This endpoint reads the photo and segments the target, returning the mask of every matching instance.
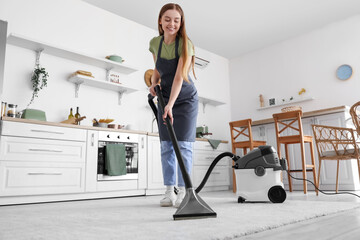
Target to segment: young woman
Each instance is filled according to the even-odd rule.
[[[185,166],[187,171],[190,175],[192,167],[192,155],[196,132],[196,123],[198,108],[198,98],[197,91],[189,75],[190,66],[194,67],[194,48],[186,33],[184,13],[178,4],[169,3],[163,6],[159,13],[158,24],[159,36],[153,38],[150,42],[150,52],[152,52],[155,64],[154,72],[151,79],[152,85],[149,90],[152,95],[156,96],[154,88],[159,82],[166,106],[162,115],[158,110],[159,128],[159,132],[161,144],[161,158],[164,183],[166,190],[164,197],[160,202],[160,206],[173,206],[178,207],[182,201],[185,195],[185,184],[180,169],[176,170],[176,161],[174,149],[165,124],[163,122],[168,115],[173,125]],[[176,198],[174,191],[174,187],[176,183],[176,171],[178,176],[177,184],[180,190]]]

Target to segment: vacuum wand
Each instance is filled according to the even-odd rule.
[[[180,150],[175,133],[173,126],[171,123],[169,116],[166,116],[165,120],[169,135],[173,144],[173,145],[181,172],[184,180],[185,186],[188,190],[188,188],[192,188],[192,183],[190,179],[189,175],[186,170]],[[160,86],[158,85],[154,87],[157,94],[158,99],[162,112],[163,114],[164,112],[165,104],[164,99],[161,93]]]

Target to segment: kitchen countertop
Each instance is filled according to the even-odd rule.
[[[339,107],[335,107],[317,110],[307,112],[303,112],[303,114],[302,118],[312,117],[322,115],[340,112],[349,111],[350,107],[346,106],[337,106]],[[274,119],[272,118],[267,118],[269,119],[265,119],[252,121],[252,126],[265,124],[274,122]]]
[[[152,133],[148,132],[147,134],[150,136],[154,136],[158,137],[160,135],[157,133]],[[207,143],[208,139],[204,138],[196,138],[196,141],[206,141]],[[226,141],[222,140],[221,143],[228,143],[228,141]]]
[[[106,131],[112,131],[130,133],[142,134],[146,135],[148,133],[145,131],[132,130],[118,129],[108,128],[79,125],[61,123],[55,122],[43,121],[28,119],[17,118],[5,117],[0,118],[4,121],[20,122],[25,123],[32,124],[36,124],[52,126],[61,127],[74,128],[87,130]]]
[[[90,126],[78,125],[59,123],[55,122],[43,121],[27,119],[18,118],[6,117],[2,117],[1,120],[6,121],[19,122],[31,124],[36,124],[52,126],[61,127],[74,128],[87,130],[106,131],[130,133],[147,135],[152,136],[159,136],[158,133],[152,133],[144,131],[134,130],[117,129],[109,128],[96,127]],[[207,139],[203,138],[196,138],[196,141],[207,141]],[[221,141],[221,143],[228,143],[228,141]]]

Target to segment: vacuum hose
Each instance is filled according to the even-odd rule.
[[[197,192],[195,193],[199,193],[205,185],[212,171],[216,165],[222,158],[227,157],[231,157],[233,161],[236,161],[239,157],[230,152],[224,152],[219,155],[214,159],[205,175],[202,181],[195,191]]]
[[[176,143],[176,144],[173,144],[176,155],[178,159],[179,166],[181,170],[184,180],[186,188],[192,188],[192,184],[189,176],[186,171],[178,145],[177,145],[177,140],[174,131],[173,127],[168,117],[165,119],[169,134],[173,143]],[[212,171],[216,165],[222,158],[227,157],[231,157],[233,161],[236,161],[239,157],[234,154],[230,152],[224,152],[219,155],[214,159],[204,177],[201,183],[197,189],[194,192],[199,193],[205,185]],[[157,114],[158,109],[157,108],[153,101],[154,96],[150,94],[148,94],[148,102],[153,111],[157,121],[159,121]],[[155,88],[159,102],[161,107],[164,108],[165,105],[163,97],[161,93],[160,88],[161,87],[157,86]]]

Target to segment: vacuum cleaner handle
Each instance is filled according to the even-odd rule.
[[[150,106],[153,111],[154,114],[157,121],[158,122],[157,108],[153,100],[154,99],[154,95],[153,97],[149,92],[148,97],[148,102]]]
[[[168,131],[170,137],[175,151],[178,162],[184,181],[186,189],[192,188],[192,184],[189,175],[186,170],[180,150],[173,126],[171,123],[169,116],[168,115],[165,119],[166,124]],[[161,90],[159,85],[155,86],[155,88],[157,95],[158,99],[162,114],[164,112],[165,104],[164,99],[162,95]]]

